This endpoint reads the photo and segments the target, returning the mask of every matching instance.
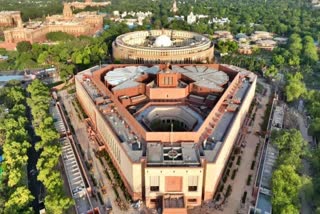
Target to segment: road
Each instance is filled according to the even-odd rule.
[[[309,147],[310,150],[311,148],[311,144],[308,143],[311,142],[312,142],[312,137],[308,135],[308,124],[307,124],[304,116],[300,113],[295,111],[295,115],[299,124],[299,128],[302,135],[304,139],[307,143]],[[313,213],[311,204],[308,198],[304,192],[301,195],[301,213],[305,214],[309,214]],[[302,169],[302,173],[306,176],[310,176],[311,174],[310,168],[310,164],[307,159],[302,159],[302,165],[303,165]]]
[[[31,122],[33,118],[32,117],[30,107],[27,106],[27,111],[28,125],[27,129],[29,137],[30,135],[30,140],[31,146],[28,150],[27,154],[28,156],[27,170],[28,176],[28,187],[32,194],[35,198],[33,202],[32,201],[32,206],[35,212],[35,213],[39,213],[39,209],[43,208],[39,205],[39,196],[41,188],[42,190],[44,189],[43,184],[39,181],[37,179],[37,175],[38,175],[37,171],[36,166],[39,156],[40,153],[35,150],[35,145],[39,140],[40,142],[40,138],[36,136]]]

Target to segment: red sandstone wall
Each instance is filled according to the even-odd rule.
[[[251,87],[242,103],[242,104],[237,114],[236,118],[235,118],[231,127],[228,131],[225,137],[224,143],[218,154],[217,159],[212,163],[207,163],[206,168],[205,186],[204,193],[204,200],[211,200],[216,191],[218,187],[219,182],[222,176],[223,170],[227,163],[228,157],[229,157],[238,134],[247,112],[253,99],[255,92],[256,78]],[[214,174],[210,173],[214,170]]]
[[[146,93],[148,97],[152,100],[169,99],[182,99],[188,96],[189,92],[188,91],[188,87],[184,88],[147,88]]]
[[[135,96],[141,94],[145,94],[145,86],[142,82],[138,87],[132,87],[119,90],[117,90],[113,91],[114,95],[117,97],[125,95],[131,97],[131,96]]]

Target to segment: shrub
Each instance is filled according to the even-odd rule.
[[[113,189],[117,199],[118,197],[119,199],[119,194],[115,186],[113,186]]]
[[[229,176],[230,172],[230,169],[227,169],[226,172],[226,176]]]
[[[104,171],[108,179],[111,180],[111,177],[107,169]]]
[[[219,192],[222,192],[224,188],[224,184],[221,184],[219,190]]]
[[[251,170],[253,170],[255,166],[255,161],[256,160],[252,161],[251,168]]]
[[[240,147],[236,147],[234,153],[236,155],[240,153],[241,149]]]
[[[235,160],[235,156],[232,156],[231,159],[233,162]]]
[[[247,179],[247,185],[250,185],[251,183],[252,175],[249,175]]]
[[[97,181],[93,175],[91,175],[91,178],[94,186],[97,186]]]
[[[51,41],[66,41],[71,40],[75,37],[74,36],[64,32],[59,31],[57,32],[51,32],[46,34],[46,38]]]
[[[91,166],[88,161],[85,160],[85,164],[88,170],[92,169],[91,168]]]
[[[101,157],[98,158],[102,166],[104,166],[104,165],[103,161]]]
[[[221,197],[220,193],[218,193],[215,200],[218,201],[219,201]]]
[[[247,191],[245,191],[242,197],[242,203],[246,203],[245,202],[247,195]]]
[[[104,205],[104,202],[102,196],[100,192],[98,192],[98,197],[101,204],[102,205]]]
[[[231,179],[234,180],[235,177],[238,170],[239,169],[234,169],[232,173]]]
[[[229,162],[228,167],[231,168],[233,164],[233,162]]]
[[[222,180],[223,180],[224,184],[227,180],[227,176],[224,176]]]
[[[231,185],[228,185],[225,197],[227,198],[228,197],[231,195],[232,189]]]
[[[257,157],[260,145],[260,144],[259,142],[256,146],[255,152],[254,153],[254,157]]]
[[[241,156],[238,156],[237,163],[235,164],[240,165],[241,161]]]

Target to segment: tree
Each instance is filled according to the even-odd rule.
[[[59,31],[57,32],[50,32],[46,34],[46,38],[51,41],[66,41],[74,39],[74,36],[64,32]]]
[[[287,97],[287,101],[290,102],[295,100],[299,98],[299,97],[307,92],[305,85],[302,81],[303,77],[301,73],[299,72],[295,73],[297,74],[288,74],[287,77],[287,83],[285,87],[285,92]]]
[[[317,48],[312,37],[310,36],[305,36],[304,39],[304,48],[303,55],[304,61],[308,64],[313,64],[317,63],[319,59],[317,51]]]
[[[281,165],[278,169],[273,172],[272,179],[272,200],[273,210],[277,213],[281,213],[286,214],[290,209],[290,213],[299,213],[299,207],[298,209],[299,203],[298,196],[299,190],[302,184],[300,176],[296,173],[294,167],[287,165]]]
[[[28,188],[24,186],[20,187],[18,187],[13,193],[5,204],[5,208],[4,213],[10,213],[14,214],[23,213],[32,213],[32,208],[29,207],[30,203],[34,200],[34,198]]]
[[[272,61],[275,65],[280,66],[282,66],[285,62],[285,58],[283,56],[279,55],[277,55],[275,54],[272,59]]]
[[[289,51],[294,55],[299,56],[303,48],[301,36],[300,38],[299,34],[292,34],[289,38]]]
[[[278,73],[278,69],[273,65],[271,66],[265,71],[265,75],[268,77],[272,78],[276,77]]]
[[[23,52],[28,52],[32,50],[32,46],[30,42],[28,41],[21,41],[23,42],[19,42],[16,47],[18,52],[22,53]]]
[[[311,135],[319,138],[320,136],[320,117],[316,117],[318,118],[314,118],[311,123],[308,130],[309,134]]]

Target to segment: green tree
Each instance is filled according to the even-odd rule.
[[[282,66],[285,62],[285,58],[283,56],[279,55],[277,55],[275,54],[272,59],[272,62],[277,66]]]
[[[299,213],[299,207],[297,206],[299,203],[298,196],[299,190],[302,184],[300,176],[296,173],[294,167],[287,165],[281,165],[278,169],[273,172],[272,179],[272,201],[273,209],[275,213],[281,213],[285,214],[289,212],[286,211],[291,211],[288,213]]]
[[[319,59],[317,51],[317,48],[312,37],[310,36],[305,36],[304,39],[304,48],[303,55],[304,61],[308,64],[313,64],[317,63]]]
[[[31,192],[27,189],[28,188],[24,186],[22,187],[18,187],[10,197],[6,203],[5,204],[5,208],[4,213],[13,214],[24,213],[29,214],[27,213],[32,213],[32,208],[29,207],[30,203],[34,200],[34,198],[31,194]]]
[[[268,77],[272,78],[276,77],[278,73],[278,69],[273,65],[271,66],[265,71],[265,75]]]
[[[302,80],[303,78],[302,74],[299,72],[295,73],[297,74],[288,74],[287,77],[287,83],[285,87],[285,91],[287,98],[288,103],[297,99],[301,96],[307,92],[305,85]]]
[[[27,52],[31,51],[32,47],[31,43],[27,41],[21,41],[23,42],[19,42],[16,47],[18,52],[22,53],[23,52]]]

